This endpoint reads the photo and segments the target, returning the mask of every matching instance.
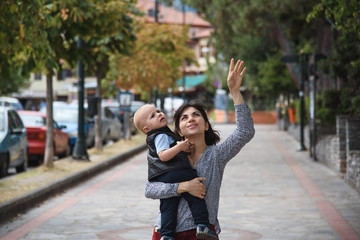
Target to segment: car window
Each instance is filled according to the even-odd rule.
[[[103,109],[105,110],[105,116],[108,118],[114,118],[114,116],[112,112],[107,108]]]
[[[68,122],[77,123],[78,121],[78,113],[77,109],[72,109],[58,108],[53,110],[53,115],[54,119],[58,122]]]
[[[24,126],[21,120],[21,119],[18,114],[14,111],[9,111],[12,117],[14,122],[15,128],[20,129],[22,129]]]
[[[16,129],[16,125],[15,120],[14,120],[10,111],[8,111],[8,126],[11,131],[15,129]]]
[[[4,113],[0,113],[0,131],[5,131],[5,120]]]
[[[60,129],[60,128],[55,120],[54,122],[53,120],[53,128],[56,129]]]
[[[33,115],[29,115],[21,114],[20,116],[25,126],[30,127],[37,127],[46,125],[45,118],[44,118],[41,116]]]

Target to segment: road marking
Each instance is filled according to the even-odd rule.
[[[275,145],[300,182],[311,198],[315,201],[318,208],[338,235],[342,240],[360,240],[360,238],[353,230],[349,225],[330,202],[326,199],[322,192],[318,189],[316,185],[312,180],[296,162],[292,155],[288,152],[284,146],[273,133],[269,130],[268,132]]]
[[[39,216],[18,228],[10,232],[6,235],[0,238],[0,240],[13,240],[18,239],[22,237],[34,229],[38,227],[79,202],[82,198],[88,196],[97,190],[103,187],[107,184],[115,180],[123,175],[127,173],[132,169],[142,163],[143,163],[144,159],[140,158],[135,161],[130,163],[129,165],[122,169],[118,171],[96,184],[90,186],[77,194],[73,197],[68,198],[68,199],[54,207],[48,210]]]

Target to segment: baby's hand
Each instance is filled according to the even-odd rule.
[[[177,144],[179,147],[181,151],[187,152],[191,152],[192,148],[193,148],[193,144],[187,139],[183,141],[178,141]]]

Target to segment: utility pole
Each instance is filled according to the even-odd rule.
[[[88,153],[87,152],[85,140],[84,123],[84,69],[84,65],[82,59],[80,58],[77,63],[78,67],[78,134],[72,156],[74,159],[83,160],[87,160],[89,161]],[[79,38],[78,36],[77,46],[80,50],[84,47],[84,43],[80,36]]]

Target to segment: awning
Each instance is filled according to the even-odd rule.
[[[203,83],[204,83],[206,76],[207,75],[201,74],[198,75],[186,76],[185,75],[185,89],[191,88],[199,85]],[[182,87],[183,85],[183,80],[184,78],[180,78],[176,83],[179,87]]]

